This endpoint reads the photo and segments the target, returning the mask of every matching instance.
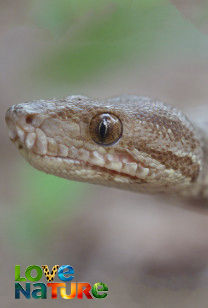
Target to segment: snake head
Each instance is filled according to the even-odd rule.
[[[148,98],[133,96],[122,96],[105,100],[93,99],[84,96],[74,95],[59,100],[55,99],[34,101],[16,105],[9,108],[6,114],[6,120],[9,130],[10,139],[17,145],[22,155],[37,169],[65,178],[133,190],[147,192],[175,191],[179,188],[189,186],[198,180],[202,166],[203,154],[200,137],[197,131],[189,120],[180,112],[159,102],[154,102]]]

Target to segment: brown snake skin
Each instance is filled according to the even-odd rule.
[[[82,181],[141,192],[150,193],[160,192],[207,198],[208,197],[207,144],[206,134],[194,124],[181,112],[176,109],[145,97],[131,96],[121,96],[103,100],[99,99],[93,99],[83,96],[75,95],[60,99],[40,100],[16,105],[9,108],[6,114],[6,122],[8,126],[10,139],[18,146],[20,152],[31,165],[38,169],[51,174],[73,180]]]

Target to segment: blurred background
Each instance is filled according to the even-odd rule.
[[[1,207],[0,234],[0,271],[1,275],[0,298],[1,307],[25,307],[29,304],[48,307],[59,305],[64,307],[72,304],[67,301],[14,300],[14,264],[21,264],[24,268],[31,264],[47,264],[51,267],[55,264],[71,264],[75,269],[75,277],[77,281],[95,282],[102,281],[109,286],[109,295],[105,300],[85,301],[73,300],[74,306],[90,307],[97,304],[101,307],[176,307],[207,307],[208,295],[208,215],[200,210],[195,210],[178,200],[143,195],[69,181],[44,174],[34,169],[25,162],[9,139],[4,119],[4,114],[9,106],[32,99],[58,97],[75,94],[81,94],[93,97],[106,97],[123,94],[134,94],[148,96],[164,101],[177,107],[192,115],[196,115],[198,106],[206,106],[208,95],[208,50],[207,23],[208,7],[206,1],[169,0],[34,0],[0,1],[0,148],[0,203]]]

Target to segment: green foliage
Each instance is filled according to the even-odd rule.
[[[132,57],[140,55],[143,60],[157,41],[157,33],[164,29],[158,26],[162,16],[160,12],[167,15],[170,10],[169,1],[161,0],[156,1],[150,0],[143,0],[139,1],[127,0],[102,0],[98,1],[90,0],[46,0],[36,2],[36,9],[33,10],[34,19],[38,25],[49,30],[55,39],[52,46],[45,56],[41,54],[41,59],[37,68],[37,74],[57,84],[59,82],[72,82],[76,83],[91,78],[97,74],[102,73],[107,67],[111,70],[122,63],[128,63]]]
[[[139,64],[154,58],[169,54],[174,56],[178,53],[203,52],[207,47],[207,39],[200,40],[200,35],[195,27],[186,19],[181,14],[168,0],[97,0],[32,0],[32,6],[33,20],[40,27],[47,30],[51,35],[50,48],[36,60],[34,72],[38,80],[47,80],[50,84],[61,85],[59,84],[79,85],[83,82],[91,80],[95,80],[106,71],[110,72],[121,66],[127,68],[135,63]]]
[[[15,205],[16,207],[13,212],[12,218],[10,218],[10,224],[8,232],[12,234],[13,244],[14,248],[16,245],[16,251],[27,251],[27,255],[32,255],[37,248],[40,249],[42,244],[43,246],[46,238],[53,240],[53,232],[63,224],[70,222],[79,208],[79,205],[83,195],[86,190],[87,185],[76,182],[66,180],[42,173],[30,167],[20,167],[23,168],[23,172],[20,176],[19,181],[20,179],[22,195]]]

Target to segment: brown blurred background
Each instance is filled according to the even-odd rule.
[[[107,188],[68,181],[44,174],[35,170],[24,161],[9,140],[4,119],[4,114],[9,106],[32,99],[56,97],[74,94],[82,94],[94,97],[105,97],[122,94],[136,94],[156,98],[178,107],[193,116],[197,114],[197,107],[202,105],[206,107],[208,95],[208,39],[206,35],[207,19],[207,5],[205,1],[127,0],[34,0],[0,1],[0,106],[1,120],[0,135],[1,149],[0,198],[1,212],[0,235],[1,267],[0,307],[25,307],[29,304],[48,307],[58,305],[65,307],[69,305],[90,307],[95,304],[101,307],[184,307],[207,307],[208,295],[208,215],[178,200],[136,194]],[[31,264],[47,264],[51,266],[55,264],[69,264],[74,267],[76,280],[91,282],[103,281],[109,286],[109,295],[105,300],[87,301],[61,301],[14,300],[14,264],[21,264],[23,268]]]

